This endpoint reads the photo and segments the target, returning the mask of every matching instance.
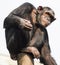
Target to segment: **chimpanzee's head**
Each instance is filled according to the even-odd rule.
[[[39,22],[41,24],[45,27],[49,25],[51,23],[56,19],[55,16],[55,14],[53,10],[49,7],[45,7],[39,6],[37,10],[38,14],[37,15],[37,19]]]
[[[20,9],[18,13],[17,11],[18,14],[17,15],[23,18],[31,21],[31,23],[35,23],[36,21],[36,8],[30,3],[27,2],[23,4],[18,8]]]

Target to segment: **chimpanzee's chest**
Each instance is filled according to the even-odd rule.
[[[44,38],[45,35],[43,31],[42,31],[38,28],[35,33],[35,34],[34,38],[35,36],[34,40],[35,38],[35,42],[34,46],[39,47],[42,45],[45,39],[44,40],[45,36]]]
[[[37,38],[37,41],[35,42],[41,44],[44,40],[44,33],[45,32],[41,31],[39,28],[35,31],[39,33],[36,34]]]

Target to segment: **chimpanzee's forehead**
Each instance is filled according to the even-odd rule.
[[[54,17],[48,12],[46,12],[44,13],[50,16],[50,18]]]
[[[52,15],[48,12],[44,12],[44,14],[46,14],[50,16]]]

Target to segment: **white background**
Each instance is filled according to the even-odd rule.
[[[58,0],[0,0],[0,54],[2,54],[9,55],[8,50],[7,51],[6,46],[5,35],[3,27],[3,22],[6,16],[14,9],[19,6],[23,3],[25,2],[29,2],[33,4],[36,8],[40,5],[41,7],[41,5],[44,6],[48,6],[52,8],[55,12],[56,16],[55,14],[56,20],[57,21],[54,21],[51,25],[47,27],[49,37],[49,41],[51,49],[51,54],[54,58],[56,61],[58,65],[60,65],[60,8],[59,4],[60,6],[60,1]]]

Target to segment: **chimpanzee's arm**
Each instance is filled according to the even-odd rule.
[[[25,28],[29,30],[33,29],[32,28],[32,25],[30,21],[22,18],[16,15],[11,13],[8,17],[5,18],[4,23],[4,28],[14,27],[15,29],[15,27],[22,28],[22,29]]]
[[[44,34],[45,42],[44,42],[47,46],[50,52],[51,52],[50,46],[49,43],[49,39],[47,30],[45,28]]]
[[[21,24],[21,18],[15,15],[11,14],[5,18],[4,23],[4,28],[8,28],[12,26],[21,26],[20,22]]]
[[[39,58],[40,57],[40,53],[38,49],[37,48],[32,46],[33,47],[27,47],[22,50],[21,51],[21,52],[25,52],[32,53],[33,54],[35,58]]]

